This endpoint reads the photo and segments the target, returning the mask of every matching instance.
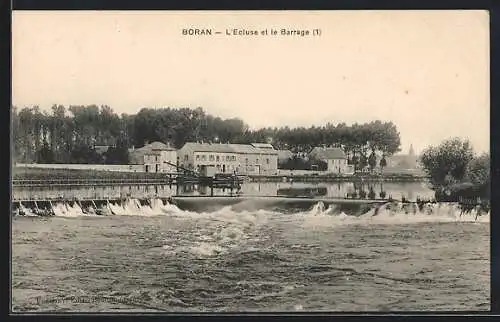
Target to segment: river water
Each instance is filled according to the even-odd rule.
[[[308,311],[415,311],[490,310],[490,237],[489,214],[474,219],[474,215],[460,215],[455,205],[443,204],[412,213],[397,207],[383,208],[376,214],[372,211],[356,216],[317,204],[303,211],[247,210],[243,207],[227,207],[208,213],[189,212],[154,199],[150,206],[114,205],[116,216],[85,215],[73,207],[67,211],[58,211],[55,217],[14,217],[12,221],[12,305],[14,311],[101,312],[159,311],[163,312]]]

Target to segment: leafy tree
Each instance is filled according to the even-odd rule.
[[[75,163],[102,164],[103,160],[101,156],[92,148],[86,145],[80,145],[76,147],[76,148],[72,150],[70,154],[71,158],[71,163]]]
[[[368,164],[370,168],[370,171],[373,172],[373,171],[376,166],[376,156],[374,151],[373,150],[368,159]]]
[[[383,171],[383,169],[387,166],[387,162],[384,154],[381,159],[379,164],[382,171]]]
[[[61,105],[52,105],[52,113],[43,112],[36,106],[20,109],[12,108],[12,122],[14,153],[17,159],[23,162],[32,162],[37,158],[37,154],[43,147],[46,141],[54,155],[54,162],[64,163],[75,162],[74,156],[78,155],[77,159],[84,163],[83,154],[90,158],[87,162],[95,162],[91,153],[72,152],[82,150],[82,146],[91,147],[95,144],[106,145],[116,145],[122,140],[124,147],[141,146],[148,142],[159,141],[172,144],[175,148],[179,148],[189,141],[246,143],[271,141],[277,149],[289,149],[295,153],[306,154],[314,147],[324,145],[342,148],[347,155],[349,163],[358,167],[366,165],[369,159],[368,152],[379,151],[388,156],[399,150],[400,141],[399,134],[394,124],[387,122],[375,121],[370,123],[347,125],[343,123],[335,125],[331,123],[321,126],[291,128],[287,126],[252,130],[241,120],[236,118],[224,119],[207,114],[202,108],[142,108],[136,115],[116,114],[110,106],[84,105],[72,105],[67,108]]]
[[[37,153],[37,163],[43,163],[41,164],[48,163],[52,163],[55,161],[54,158],[54,154],[49,145],[47,142],[44,142],[44,143],[41,148]]]
[[[483,154],[479,156],[474,156],[470,142],[459,138],[453,138],[445,141],[436,147],[430,147],[425,150],[421,157],[421,162],[430,175],[435,193],[436,200],[447,201],[456,201],[460,198],[474,199],[479,197],[484,202],[489,203],[490,195],[490,163],[488,154]]]
[[[429,174],[433,185],[440,186],[450,183],[449,180],[457,181],[457,182],[462,180],[466,174],[467,166],[472,159],[474,155],[472,147],[469,141],[465,139],[455,138],[446,140],[436,147],[432,146],[424,150],[421,156],[421,162]]]
[[[467,167],[467,172],[466,179],[472,183],[478,185],[489,185],[490,181],[490,158],[489,154],[485,153],[476,157],[471,160]]]
[[[364,154],[360,154],[358,165],[358,169],[364,169],[367,165],[368,167],[368,160]]]
[[[485,153],[481,155],[476,157],[468,164],[466,177],[466,181],[470,182],[474,185],[475,189],[475,195],[478,195],[482,198],[489,201],[490,199],[490,184],[491,180],[490,173],[490,158],[489,154]]]
[[[103,156],[106,164],[128,164],[129,162],[129,153],[127,147],[122,145],[122,146],[115,147],[111,147],[105,152]]]

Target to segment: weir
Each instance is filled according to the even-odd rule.
[[[85,214],[111,215],[116,207],[121,207],[126,206],[129,211],[139,211],[143,208],[149,209],[155,207],[155,200],[160,200],[163,205],[170,204],[175,206],[182,210],[196,212],[210,212],[219,210],[225,207],[233,206],[237,209],[250,211],[262,209],[279,209],[283,210],[292,209],[296,210],[298,209],[305,210],[310,208],[319,203],[323,204],[327,207],[331,205],[345,209],[367,209],[374,206],[379,206],[387,203],[387,200],[358,200],[319,198],[281,197],[242,196],[236,197],[226,197],[220,196],[216,197],[202,196],[174,196],[166,198],[119,198],[113,199],[107,198],[84,200],[24,200],[15,200],[12,204],[12,208],[14,212],[21,210],[31,209],[34,214],[43,215],[52,215],[55,213],[75,212]],[[48,205],[42,209],[38,205]]]
[[[349,198],[349,193],[342,192],[348,197],[335,197],[324,187],[303,188],[297,187],[291,188],[275,186],[275,190],[266,190],[260,186],[242,191],[238,189],[240,182],[236,180],[231,180],[229,187],[222,186],[214,196],[214,184],[219,182],[214,181],[211,187],[190,185],[172,187],[168,185],[136,185],[69,187],[49,186],[41,187],[13,186],[13,212],[23,211],[41,215],[48,215],[56,213],[66,213],[97,214],[104,215],[130,212],[139,213],[143,210],[150,213],[152,208],[159,206],[158,200],[163,204],[174,205],[182,210],[200,213],[217,211],[225,207],[229,207],[233,209],[253,211],[266,210],[277,210],[281,212],[300,211],[308,209],[320,203],[327,207],[335,206],[345,212],[358,214],[371,209],[377,209],[386,204],[395,202],[406,205],[403,213],[413,213],[424,210],[424,205],[430,200],[419,200],[412,202],[405,200],[394,200],[389,193],[389,198],[376,199],[374,193],[372,199],[359,199]],[[465,211],[472,211],[478,204],[472,203],[467,205]],[[325,197],[317,192],[317,190],[330,197]],[[197,192],[202,196],[188,195]],[[280,195],[281,193],[292,194],[296,195]]]
[[[318,198],[262,197],[175,197],[166,199],[114,199],[86,201],[61,201],[57,202],[45,201],[37,201],[37,207],[34,201],[20,202],[14,202],[12,206],[12,212],[14,216],[41,216],[74,217],[85,215],[98,215],[102,216],[121,215],[143,216],[167,214],[185,216],[209,214],[215,215],[231,213],[236,216],[240,213],[257,213],[263,211],[274,214],[293,214],[341,216],[360,217],[381,217],[388,218],[395,214],[414,217],[419,220],[427,218],[431,215],[446,216],[449,220],[452,215],[456,220],[466,216],[475,220],[484,215],[489,219],[489,209],[484,209],[479,206],[465,209],[456,203],[436,203],[428,202],[418,205],[414,202],[409,202],[378,200],[349,200]]]

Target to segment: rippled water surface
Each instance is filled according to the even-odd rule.
[[[159,205],[132,210],[123,207],[122,216],[73,215],[65,213],[55,217],[14,217],[12,230],[13,250],[12,274],[13,278],[13,310],[19,311],[337,311],[438,310],[490,310],[489,216],[458,218],[458,212],[452,206],[444,206],[430,214],[425,213],[409,214],[399,211],[385,211],[375,216],[371,213],[356,217],[315,206],[312,210],[295,213],[272,212],[267,210],[237,211],[229,207],[210,213],[192,213],[180,210],[172,205]]]

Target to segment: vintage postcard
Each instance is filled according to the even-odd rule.
[[[48,312],[325,312],[490,311],[490,242],[489,17],[487,11],[428,11],[14,11],[12,15],[12,260],[11,311],[17,313]]]

